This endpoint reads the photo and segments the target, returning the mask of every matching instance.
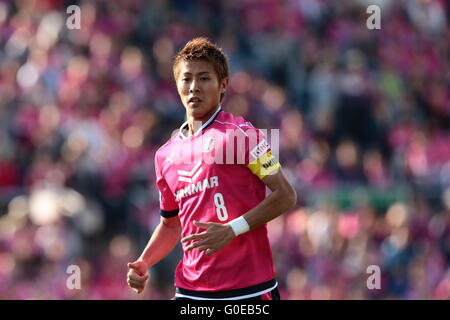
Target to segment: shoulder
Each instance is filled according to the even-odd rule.
[[[160,159],[164,159],[168,157],[172,146],[174,145],[178,135],[175,135],[172,137],[167,141],[160,147],[157,150],[155,154],[155,160],[157,161]]]
[[[215,122],[217,127],[220,127],[226,130],[228,129],[237,130],[238,130],[244,133],[248,131],[249,130],[256,130],[256,128],[248,121],[242,117],[240,116],[236,116],[230,113],[223,111],[222,110],[214,121]]]

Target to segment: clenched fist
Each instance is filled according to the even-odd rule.
[[[147,271],[148,267],[146,263],[142,261],[137,260],[137,261],[129,263],[127,265],[129,269],[127,276],[127,280],[128,286],[138,293],[139,295],[144,289],[147,281],[149,276],[148,277]]]

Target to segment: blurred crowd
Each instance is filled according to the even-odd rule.
[[[282,299],[450,299],[450,30],[450,5],[445,0],[349,0],[343,1],[321,0],[122,0],[118,1],[0,0],[0,299],[167,299],[173,296],[173,271],[182,253],[179,247],[151,270],[148,288],[141,296],[131,292],[126,283],[127,262],[136,260],[159,221],[159,202],[154,173],[154,153],[184,120],[184,108],[179,101],[172,75],[172,57],[191,37],[206,36],[223,47],[230,59],[231,74],[230,85],[223,104],[224,110],[246,118],[259,128],[280,129],[279,155],[285,172],[300,196],[296,208],[268,224]],[[381,9],[381,29],[369,30],[366,25],[368,4],[378,4]],[[67,29],[67,6],[81,6],[81,29]],[[380,289],[369,289],[368,283],[373,264],[381,270]],[[81,273],[80,289],[70,289],[71,265],[79,266]]]

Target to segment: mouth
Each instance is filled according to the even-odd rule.
[[[197,97],[193,97],[188,100],[188,104],[197,104],[203,101],[199,98]]]

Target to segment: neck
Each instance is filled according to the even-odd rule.
[[[199,130],[199,128],[211,118],[213,114],[217,111],[220,106],[217,106],[211,110],[201,118],[195,118],[192,116],[187,116],[189,131],[188,129],[189,136],[192,135]]]
[[[188,134],[189,136],[194,134],[203,124],[204,122],[200,120],[188,116]]]

